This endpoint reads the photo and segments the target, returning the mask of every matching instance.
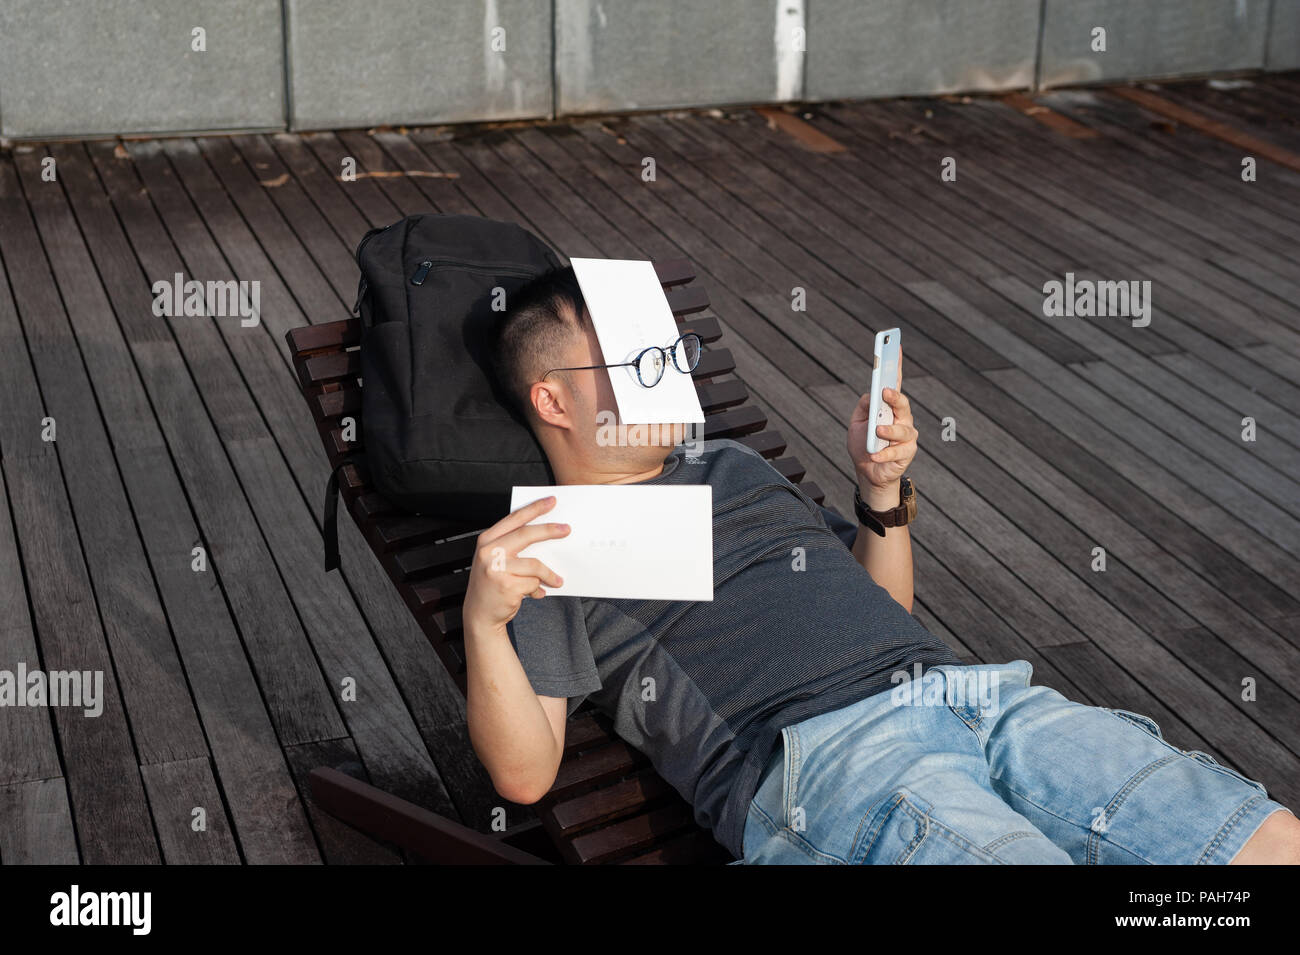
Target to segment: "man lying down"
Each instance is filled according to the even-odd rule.
[[[1050,688],[1031,685],[1028,661],[968,667],[909,614],[913,599],[910,541],[899,497],[918,442],[906,396],[886,390],[896,421],[877,432],[892,444],[876,454],[867,454],[868,396],[853,411],[847,442],[868,523],[886,514],[887,527],[856,525],[812,501],[754,451],[733,440],[708,441],[697,457],[684,454],[683,426],[665,427],[662,446],[597,443],[597,414],[617,406],[596,335],[571,268],[542,276],[516,294],[501,323],[492,366],[500,384],[517,402],[547,455],[557,484],[711,484],[713,498],[714,600],[704,602],[545,596],[560,579],[539,560],[516,555],[530,543],[568,533],[563,525],[533,521],[554,505],[550,497],[520,508],[480,534],[464,604],[468,723],[472,743],[501,797],[528,805],[552,787],[563,755],[566,719],[586,697],[614,720],[616,731],[692,804],[696,817],[736,858],[747,863],[1300,863],[1300,822],[1258,784],[1200,754],[1180,751],[1163,740],[1155,723],[1137,714],[1071,702]],[[696,357],[680,345],[660,374],[688,373]]]

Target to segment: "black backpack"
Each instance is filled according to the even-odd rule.
[[[418,214],[367,232],[355,249],[361,275],[356,306],[362,325],[360,348],[363,452],[374,488],[398,506],[415,513],[491,524],[508,513],[511,484],[554,484],[544,452],[526,422],[513,411],[490,371],[489,346],[504,301],[527,281],[562,265],[547,245],[516,224],[463,215]],[[326,499],[326,570],[337,567],[337,468],[331,476]]]

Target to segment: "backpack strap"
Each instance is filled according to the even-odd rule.
[[[340,567],[337,518],[339,491],[339,471],[352,462],[352,458],[348,457],[341,461],[331,472],[327,482],[323,512],[323,524],[322,529],[324,549],[324,568],[327,573]]]

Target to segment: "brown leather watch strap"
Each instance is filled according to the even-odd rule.
[[[855,510],[861,524],[868,527],[880,536],[885,536],[886,528],[908,525],[916,516],[916,498],[914,488],[909,478],[905,476],[900,481],[900,502],[897,507],[878,512],[867,508],[860,495],[860,491],[855,488]]]

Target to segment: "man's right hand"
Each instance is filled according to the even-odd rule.
[[[515,617],[524,598],[529,596],[540,599],[546,595],[541,584],[553,587],[562,586],[562,579],[541,561],[535,558],[519,558],[518,552],[536,541],[567,536],[570,525],[558,523],[527,523],[554,507],[556,498],[552,495],[519,508],[482,532],[478,538],[462,612],[465,631],[475,628],[476,632],[506,634],[506,624]]]

